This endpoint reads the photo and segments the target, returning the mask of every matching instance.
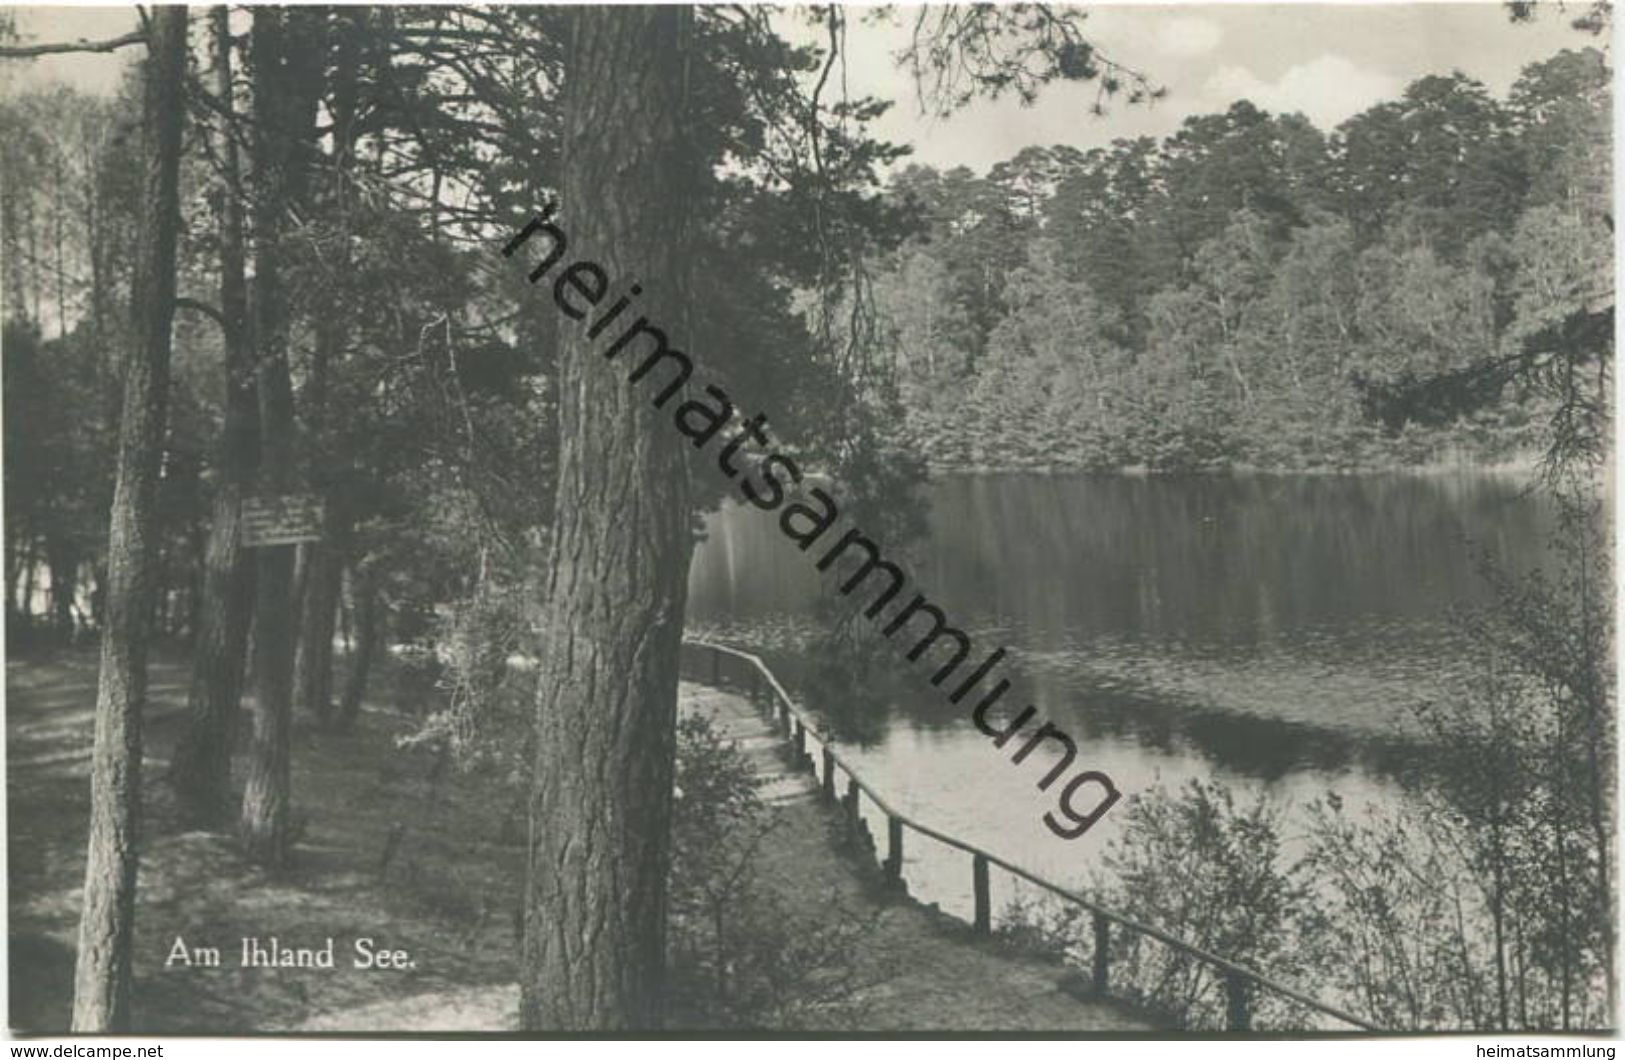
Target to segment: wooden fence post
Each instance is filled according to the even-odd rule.
[[[861,820],[859,812],[859,789],[857,779],[849,775],[845,797],[846,811],[849,826],[855,835]]]
[[[903,823],[900,818],[888,815],[887,819],[888,831],[888,848],[885,869],[887,877],[895,884],[901,884],[903,879]]]
[[[1096,911],[1092,914],[1094,945],[1092,957],[1094,990],[1097,997],[1106,997],[1108,990],[1109,960],[1109,920],[1101,913]]]
[[[1248,1006],[1248,982],[1244,977],[1228,972],[1225,979],[1225,989],[1227,1000],[1227,1030],[1245,1032],[1250,1030],[1250,1016]]]
[[[983,854],[974,854],[973,860],[974,922],[974,930],[980,934],[991,934],[991,914],[989,876],[989,863]]]
[[[827,802],[834,802],[836,797],[834,770],[834,755],[830,747],[826,744],[822,749],[822,757],[823,771],[822,784],[824,797]]]
[[[797,718],[794,729],[794,743],[795,767],[800,770],[806,756],[806,734],[805,725]]]

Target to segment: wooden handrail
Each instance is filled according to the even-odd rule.
[[[990,864],[1089,911],[1094,916],[1096,948],[1102,951],[1109,923],[1155,940],[1224,973],[1230,1030],[1247,1029],[1246,984],[1251,983],[1328,1016],[1366,1030],[1379,1032],[1382,1028],[1362,1018],[1311,997],[1256,970],[1237,963],[1105,907],[1086,896],[986,850],[923,823],[894,807],[835,751],[833,741],[822,735],[765,663],[752,653],[702,640],[685,638],[683,647],[712,652],[712,685],[720,685],[717,660],[724,655],[748,664],[787,714],[796,720],[797,748],[811,763],[811,753],[804,747],[807,737],[819,742],[825,770],[823,790],[832,795],[835,791],[831,764],[846,774],[852,788],[864,793],[888,818],[930,838],[971,855],[978,883],[977,929],[989,931],[989,914],[983,907],[986,901],[985,867]],[[1096,987],[1104,992],[1107,966],[1098,951],[1094,961]],[[903,871],[900,861],[887,871],[900,879]],[[894,826],[888,830],[900,848],[901,839]]]

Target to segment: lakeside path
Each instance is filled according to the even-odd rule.
[[[460,772],[427,750],[395,745],[414,723],[383,700],[370,704],[355,735],[327,736],[296,727],[293,782],[299,838],[294,867],[274,877],[243,863],[228,830],[200,830],[183,824],[161,779],[183,715],[186,669],[177,661],[152,664],[144,778],[146,801],[134,969],[136,1026],[147,1033],[516,1031],[516,947],[512,928],[523,864],[523,803],[493,770]],[[752,759],[778,822],[759,850],[762,890],[812,928],[838,914],[861,919],[865,930],[847,939],[842,1007],[805,1010],[795,1022],[809,1029],[1109,1033],[1152,1029],[1119,1004],[1077,999],[1060,989],[1067,969],[970,936],[967,927],[884,892],[874,872],[837,850],[837,816],[816,798],[810,776],[791,773],[772,731],[743,698],[685,682],[680,708],[705,714]],[[56,1033],[66,1026],[83,864],[95,671],[94,653],[74,652],[47,662],[8,660],[7,705],[12,1027],[23,1032]],[[237,967],[240,939],[253,936],[313,947],[335,938],[335,970]],[[350,968],[355,938],[411,950],[416,967],[396,973]],[[222,950],[222,968],[165,966],[176,939]]]
[[[855,979],[869,983],[859,1000],[866,1009],[862,1026],[865,1030],[980,1031],[1079,1033],[1148,1032],[1156,1026],[1117,1002],[1081,999],[1061,990],[1069,969],[1056,962],[1016,952],[1009,947],[973,938],[969,926],[916,904],[887,896],[874,882],[879,872],[871,865],[860,868],[837,851],[835,837],[842,831],[835,812],[820,801],[811,774],[790,771],[779,737],[753,706],[740,696],[684,682],[683,709],[709,714],[720,730],[741,746],[765,782],[761,795],[782,817],[762,850],[761,872],[769,885],[784,895],[811,894],[833,895],[846,908],[866,908],[877,917],[856,956]]]

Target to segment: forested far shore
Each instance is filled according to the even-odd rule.
[[[1602,471],[1611,466],[1613,325],[1609,75],[1604,51],[1529,42],[1533,6],[1418,5],[1433,71],[1498,38],[1526,68],[1502,100],[1459,72],[1431,75],[1328,132],[1241,100],[1157,140],[1026,150],[986,174],[918,167],[878,130],[893,101],[848,91],[848,35],[888,34],[924,113],[1032,102],[1053,82],[1106,109],[1164,105],[1155,75],[1122,65],[1085,8],[1016,3],[886,8],[646,5],[152,7],[101,40],[80,39],[68,14],[0,11],[0,270],[8,680],[16,764],[42,770],[15,817],[52,846],[53,946],[72,951],[73,980],[44,982],[77,1033],[151,1030],[150,988],[174,989],[145,946],[178,902],[164,839],[208,852],[233,915],[286,896],[312,928],[353,916],[282,888],[299,876],[320,887],[453,863],[484,876],[480,906],[430,920],[492,932],[512,916],[507,966],[432,973],[516,978],[501,1025],[568,1032],[797,1025],[781,996],[841,1002],[854,982],[836,959],[891,945],[837,912],[790,937],[776,907],[737,901],[758,847],[792,840],[753,826],[755,777],[718,733],[678,713],[702,524],[737,491],[733,467],[703,472],[659,395],[633,385],[657,357],[612,359],[539,271],[500,253],[546,203],[601,270],[560,277],[594,305],[613,274],[698,366],[688,395],[731,396],[802,469],[819,537],[839,516],[898,563],[855,549],[801,590],[824,697],[883,719],[888,675],[937,680],[947,620],[914,647],[889,637],[940,516],[923,487],[927,463],[946,469],[1328,470],[1534,460],[1553,511],[1550,571],[1475,554],[1483,591],[1399,606],[1363,561],[1350,624],[1483,598],[1457,621],[1477,680],[1414,712],[1454,760],[1420,793],[1355,824],[1332,802],[1311,860],[1286,860],[1270,808],[1220,784],[1137,791],[1097,892],[1106,907],[1233,961],[1324,984],[1384,1029],[1605,1027],[1616,1010],[1612,543]],[[1286,647],[1329,632],[1285,605],[1184,498],[1132,528],[1202,526],[1135,567],[1120,612],[1198,600],[1228,633],[1238,627],[1209,573],[1242,571],[1245,608]],[[1113,932],[1111,992],[1182,1028],[1228,1019],[1225,974]],[[1053,586],[1078,552],[1115,567],[1076,595],[1104,602],[1125,559],[1103,504],[1067,506],[1056,492],[1041,502],[1066,536],[1044,547],[1024,524],[1010,549],[981,522],[996,584],[1024,558]],[[1102,625],[1077,650],[1135,674],[1128,691],[1181,711],[1172,631],[1129,657]],[[109,91],[9,79],[37,56],[121,51],[132,58]],[[474,775],[496,843],[472,849],[464,818],[421,815],[405,788],[454,803],[452,771]],[[984,590],[985,619],[1017,654],[1042,640]],[[1422,522],[1387,500],[1371,505],[1408,533],[1472,530],[1482,519]],[[1329,567],[1287,540],[1287,583],[1330,585]],[[248,999],[226,996],[224,1028],[283,1026]],[[776,616],[728,596],[751,641],[772,637]],[[1388,39],[1387,8],[1327,7]],[[1352,549],[1367,545],[1332,508],[1310,515]],[[1082,920],[1027,932],[1070,953]],[[923,739],[916,760],[959,768],[946,742]],[[899,579],[882,597],[851,591],[874,568]],[[1601,4],[1574,25],[1592,41],[1612,26]],[[1302,1028],[1295,1011],[1258,1009],[1259,1027]],[[1158,37],[1168,13],[1145,7],[1139,35]],[[1315,657],[1283,661],[1331,688]],[[1292,26],[1284,50],[1322,45]],[[22,890],[15,923],[42,912]],[[1224,636],[1218,656],[1253,654]]]
[[[1101,148],[1028,148],[984,174],[911,165],[895,176],[888,196],[923,227],[873,266],[873,311],[894,371],[910,449],[943,469],[1351,470],[1462,463],[1527,463],[1540,448],[1551,405],[1513,379],[1489,380],[1499,395],[1419,408],[1385,400],[1388,391],[1516,355],[1556,321],[1606,301],[1611,270],[1610,69],[1601,50],[1585,47],[1529,64],[1502,100],[1463,73],[1429,76],[1326,133],[1300,114],[1273,115],[1243,100],[1221,113],[1193,116],[1165,140],[1119,139]]]

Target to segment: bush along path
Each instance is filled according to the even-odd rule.
[[[152,665],[134,977],[134,1029],[149,1033],[288,1031],[514,1031],[519,1027],[515,922],[523,868],[524,806],[502,769],[459,769],[446,752],[407,739],[422,721],[392,708],[383,690],[350,736],[295,730],[295,858],[276,874],[248,864],[230,831],[198,829],[185,820],[163,780],[184,711],[187,670],[180,661]],[[743,697],[684,683],[672,892],[670,1025],[675,1029],[1036,1031],[1104,1033],[1149,1029],[1150,1025],[1118,1004],[1073,997],[1064,966],[970,936],[969,929],[892,891],[805,774],[793,772],[776,736]],[[21,1033],[54,1033],[66,1029],[84,857],[95,666],[93,655],[65,654],[52,659],[7,662],[12,950],[11,1023]],[[284,950],[318,967],[243,966]]]

